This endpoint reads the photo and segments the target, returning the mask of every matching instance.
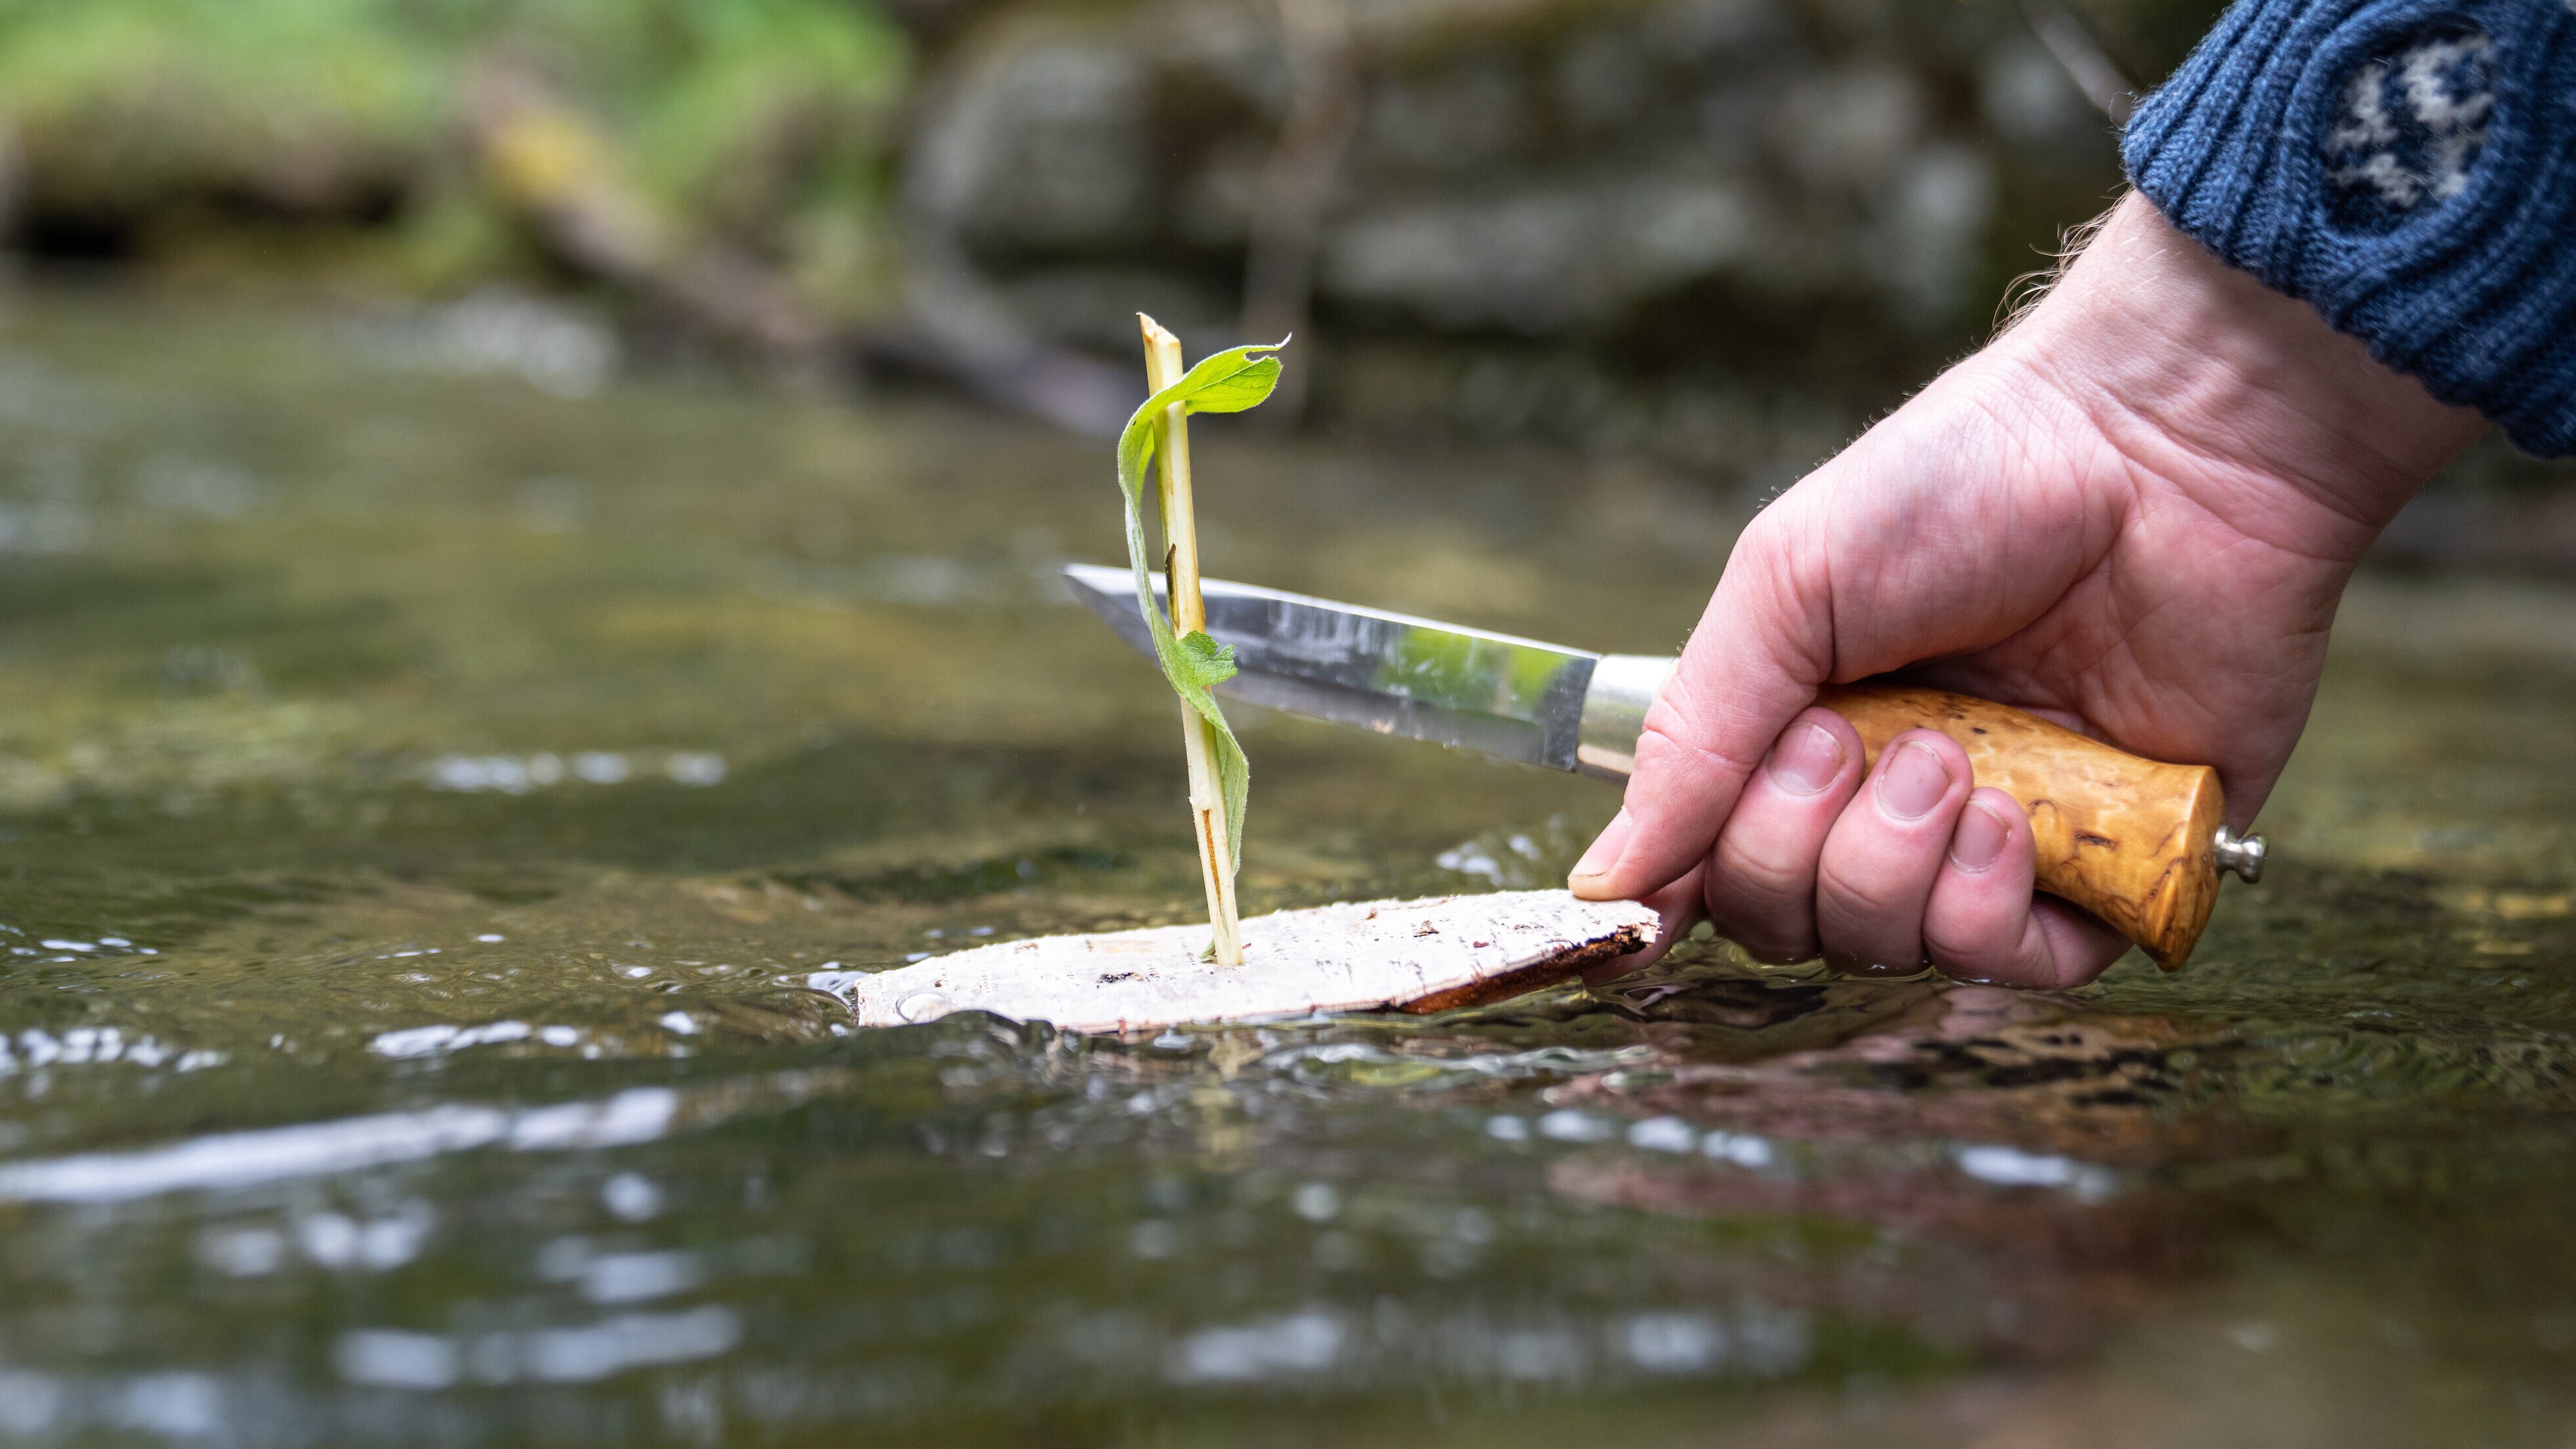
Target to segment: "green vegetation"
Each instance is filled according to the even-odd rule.
[[[351,222],[396,280],[427,287],[554,263],[603,270],[573,236],[585,223],[640,270],[714,244],[766,264],[828,316],[866,305],[876,277],[885,124],[909,72],[906,37],[863,0],[88,0],[0,0],[0,124],[17,150],[19,230],[40,247],[116,254],[194,252],[278,222]]]
[[[1214,742],[1226,816],[1231,868],[1238,871],[1248,793],[1248,762],[1210,691],[1236,673],[1231,647],[1219,645],[1202,630],[1179,637],[1153,598],[1149,557],[1143,531],[1144,477],[1158,445],[1160,423],[1167,409],[1180,404],[1188,414],[1244,412],[1267,399],[1277,384],[1283,363],[1274,354],[1286,343],[1237,347],[1203,359],[1178,382],[1141,403],[1122,431],[1117,452],[1118,479],[1125,501],[1125,532],[1140,606],[1161,667],[1173,690],[1207,725]]]

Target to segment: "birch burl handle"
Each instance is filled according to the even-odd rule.
[[[2250,878],[2259,873],[2260,839],[2240,842],[2224,832],[2225,802],[2216,771],[2208,766],[2161,763],[2139,758],[2019,710],[1946,691],[1886,684],[1859,684],[1824,688],[1817,702],[1853,723],[1872,766],[1891,739],[1918,726],[1946,734],[1965,747],[1977,785],[1999,788],[2020,802],[2032,821],[2039,888],[2092,912],[2126,936],[2166,971],[2178,970],[2193,951],[2213,909],[2223,867]]]

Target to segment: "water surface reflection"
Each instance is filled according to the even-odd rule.
[[[0,1438],[186,1444],[724,1442],[1373,1443],[2559,1443],[2576,1409],[2571,1094],[2576,596],[2542,585],[2365,579],[2306,749],[2267,819],[2284,863],[2260,891],[2232,893],[2191,972],[2168,979],[2137,962],[2064,997],[1756,969],[1702,943],[1649,978],[1420,1020],[1355,1018],[1088,1040],[982,1017],[862,1034],[813,981],[1040,931],[1165,923],[1199,909],[1165,701],[1145,667],[1049,590],[1057,560],[1117,554],[1111,489],[1089,447],[926,405],[837,406],[665,379],[571,395],[350,345],[347,330],[213,308],[30,295],[0,343]],[[1697,611],[1732,523],[1692,481],[1574,457],[1404,456],[1226,438],[1208,439],[1212,569],[1607,649],[1670,649]],[[1592,784],[1256,717],[1246,908],[1551,880],[1614,802]]]

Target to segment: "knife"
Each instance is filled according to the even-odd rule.
[[[1678,661],[1672,658],[1602,654],[1211,578],[1202,582],[1210,636],[1234,649],[1238,673],[1215,693],[1281,711],[1609,780],[1627,779],[1648,708]],[[1825,687],[1817,701],[1852,722],[1872,764],[1893,737],[1916,726],[1939,730],[1965,747],[1978,783],[2003,789],[2021,803],[2033,822],[2039,888],[2095,913],[2169,971],[2181,968],[2208,922],[2223,872],[2256,882],[2266,856],[2263,836],[2238,836],[2226,825],[2223,792],[2214,768],[2144,760],[2019,710],[1947,691],[1881,683]],[[1076,597],[1142,654],[1153,655],[1129,570],[1074,564],[1064,574]]]

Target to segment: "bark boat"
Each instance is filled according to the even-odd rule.
[[[877,973],[840,973],[816,982],[846,999],[862,1026],[910,1025],[962,1011],[980,1011],[1080,1032],[1124,1032],[1184,1024],[1385,1009],[1424,1013],[1497,1001],[1565,980],[1586,968],[1644,948],[1658,929],[1658,913],[1635,902],[1589,902],[1552,890],[1377,901],[1275,913],[1243,921],[1245,964],[1228,968],[1204,959],[1210,928],[1197,924],[999,943]]]

